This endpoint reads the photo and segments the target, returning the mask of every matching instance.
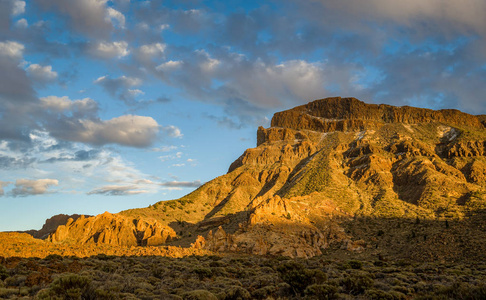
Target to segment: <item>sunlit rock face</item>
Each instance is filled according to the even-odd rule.
[[[56,231],[49,236],[48,240],[52,242],[69,242],[79,244],[104,244],[120,246],[152,246],[164,244],[168,240],[176,236],[173,229],[156,221],[150,221],[138,219],[133,219],[105,212],[105,213],[92,217],[87,217],[82,216],[75,221],[71,219],[64,225],[59,226]]]

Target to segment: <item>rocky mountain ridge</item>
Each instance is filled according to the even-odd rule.
[[[336,98],[318,100],[274,115],[270,128],[259,127],[257,134],[257,147],[246,150],[230,167],[228,173],[212,180],[193,192],[177,200],[159,202],[147,208],[127,210],[114,215],[76,220],[60,228],[48,238],[55,242],[87,242],[124,244],[125,239],[131,244],[144,245],[142,235],[155,236],[162,244],[170,235],[169,244],[199,247],[216,251],[231,251],[249,253],[310,257],[334,247],[355,251],[368,251],[381,244],[374,238],[355,230],[349,221],[358,218],[382,220],[384,225],[390,220],[423,220],[439,223],[448,220],[468,221],[471,215],[486,209],[486,125],[484,116],[473,116],[454,110],[435,111],[427,109],[368,104],[353,98]],[[146,225],[142,231],[136,227],[141,222]],[[87,234],[83,228],[90,228]]]

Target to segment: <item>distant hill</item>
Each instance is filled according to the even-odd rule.
[[[332,250],[408,256],[423,259],[474,257],[484,255],[486,196],[486,117],[470,115],[456,110],[436,110],[368,104],[353,98],[336,97],[319,100],[275,114],[269,128],[258,127],[256,148],[248,149],[231,165],[227,174],[218,177],[178,200],[158,202],[146,208],[126,210],[115,215],[108,214],[75,220],[59,227],[47,239],[54,242],[91,243],[105,243],[123,245],[151,245],[166,244],[196,247],[219,251],[310,257]]]

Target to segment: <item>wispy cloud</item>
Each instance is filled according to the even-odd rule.
[[[197,181],[172,181],[160,183],[159,185],[163,187],[174,188],[196,188],[201,186],[202,184],[200,180],[195,180]]]
[[[104,186],[100,188],[91,191],[86,194],[91,195],[97,194],[101,195],[114,196],[122,196],[133,195],[147,193],[149,192],[145,190],[139,190],[138,187],[134,185],[128,186],[110,185],[108,186]]]

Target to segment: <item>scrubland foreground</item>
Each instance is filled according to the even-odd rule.
[[[43,259],[35,258],[0,258],[0,297],[6,299],[30,298],[43,299],[486,299],[486,263],[420,263],[407,260],[389,261],[379,260],[333,259],[322,256],[305,259],[291,259],[287,257],[271,257],[248,255],[212,255],[198,256],[194,255],[177,258],[154,256],[110,256],[101,254],[96,256],[82,258],[51,255]]]

